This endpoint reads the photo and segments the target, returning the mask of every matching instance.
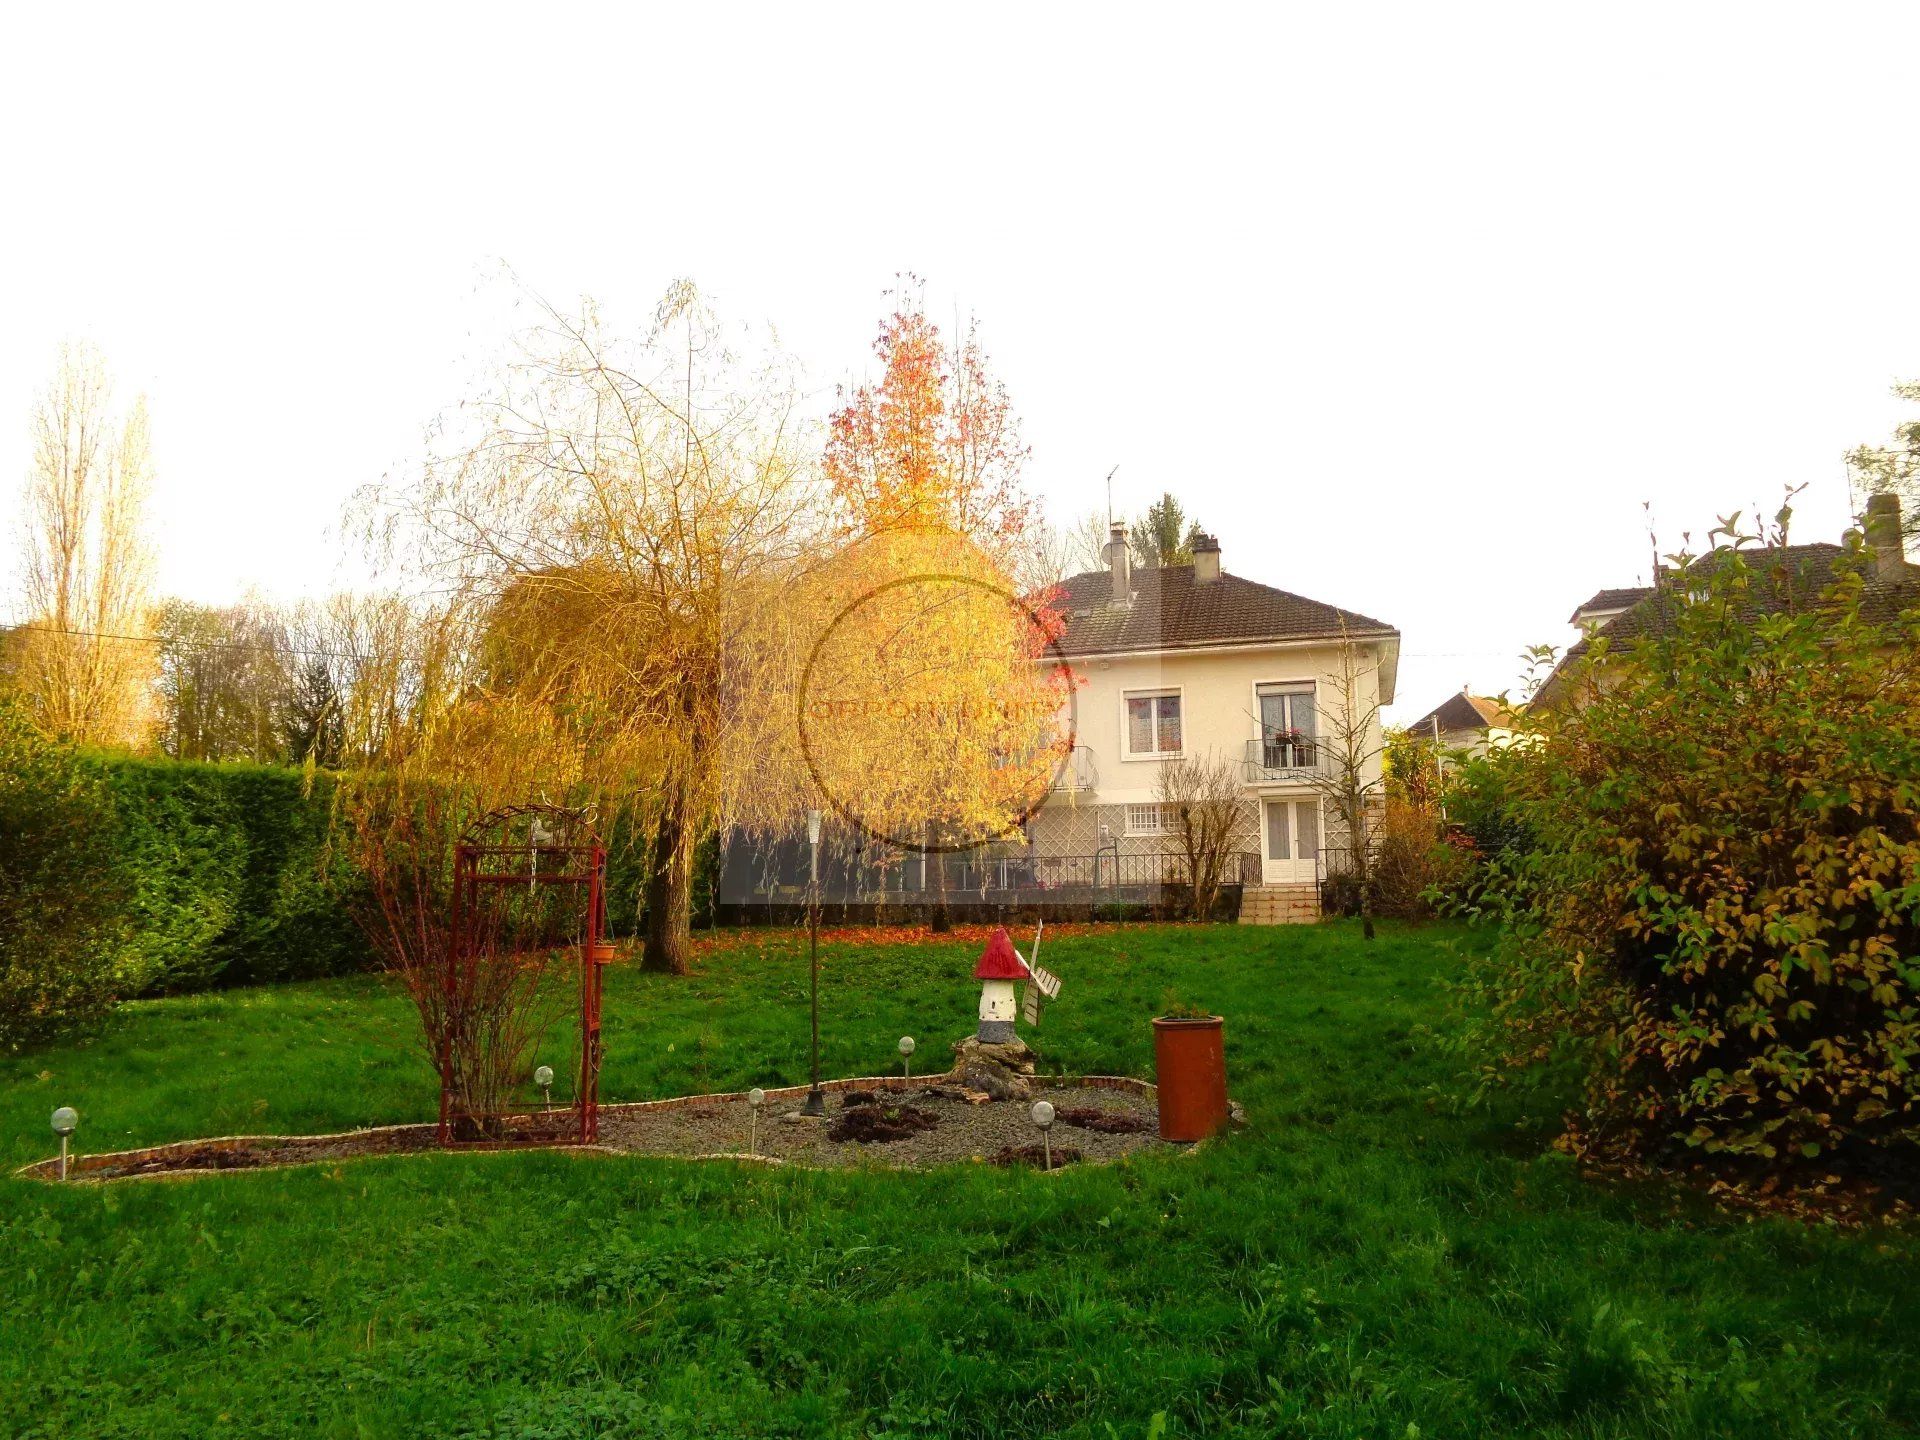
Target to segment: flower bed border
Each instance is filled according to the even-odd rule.
[[[199,1166],[130,1175],[91,1178],[89,1171],[206,1151],[233,1152],[264,1143],[340,1142],[381,1135],[410,1135],[431,1141],[437,1127],[432,1122],[368,1127],[342,1132],[300,1135],[258,1134],[191,1139],[126,1150],[76,1155],[69,1163],[69,1181],[151,1180],[238,1173],[239,1168]],[[583,1151],[626,1155],[635,1153],[603,1144],[582,1145],[576,1142],[528,1141],[461,1145],[450,1151],[430,1144],[417,1149],[387,1153],[401,1155],[540,1150]],[[1125,1076],[1097,1075],[1035,1076],[1041,1085],[1114,1091],[1157,1102],[1159,1092],[1153,1083]],[[601,1105],[602,1116],[628,1115],[696,1107],[717,1102],[743,1101],[749,1092],[742,1090]],[[939,1073],[911,1078],[895,1075],[847,1078],[822,1082],[821,1089],[829,1094],[849,1090],[915,1091],[941,1082]],[[783,1158],[745,1153],[716,1152],[689,1156],[641,1157],[695,1160],[726,1160],[774,1166],[795,1164]],[[58,1183],[58,1156],[18,1167],[13,1173],[16,1178]],[[243,1168],[248,1169],[290,1169],[308,1165],[339,1163],[341,1157],[317,1157]],[[811,1087],[801,1084],[764,1090],[767,1102],[805,1097]],[[1232,1106],[1235,1121],[1241,1120],[1240,1108]],[[350,1159],[383,1158],[373,1153]],[[1199,1145],[1176,1146],[1187,1152]]]

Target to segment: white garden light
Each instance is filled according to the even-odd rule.
[[[757,1116],[765,1101],[765,1093],[762,1088],[754,1087],[747,1094],[747,1099],[750,1109],[750,1153],[757,1155]]]
[[[898,1043],[898,1050],[903,1059],[905,1077],[910,1079],[911,1073],[911,1058],[916,1048],[916,1042],[912,1036],[902,1036]]]
[[[551,1089],[554,1079],[554,1072],[552,1067],[548,1065],[540,1065],[533,1073],[534,1083],[543,1091],[543,1103],[549,1112],[551,1108]]]
[[[63,1181],[67,1179],[69,1160],[69,1140],[77,1128],[78,1114],[72,1107],[63,1106],[53,1110],[50,1121],[52,1130],[60,1139],[60,1161],[59,1178]]]
[[[1042,1131],[1045,1167],[1050,1173],[1051,1165],[1050,1130],[1055,1120],[1055,1108],[1050,1101],[1039,1100],[1031,1107],[1030,1116],[1032,1123]]]

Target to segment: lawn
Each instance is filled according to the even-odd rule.
[[[69,1187],[0,1180],[0,1434],[11,1436],[1151,1436],[1840,1436],[1906,1433],[1920,1417],[1915,1236],[1725,1216],[1671,1187],[1590,1185],[1547,1148],[1551,1131],[1510,1111],[1456,1113],[1447,1103],[1452,1065],[1426,1035],[1463,931],[1387,927],[1376,944],[1334,926],[1109,928],[1046,942],[1067,989],[1035,1038],[1049,1069],[1152,1075],[1148,1019],[1168,988],[1226,1014],[1231,1084],[1251,1123],[1215,1146],[1049,1177],[970,1166],[929,1173],[816,1173],[560,1153],[435,1155],[185,1181]],[[48,1154],[47,1112],[71,1102],[93,1149],[244,1131],[306,1131],[429,1117],[435,1094],[400,1000],[377,980],[356,979],[133,1004],[91,1041],[0,1061],[0,1137],[11,1164]],[[781,933],[732,938],[680,981],[617,970],[608,981],[606,1098],[620,1100],[805,1078],[805,948]],[[900,1034],[913,1033],[929,1066],[972,1024],[971,945],[879,944],[864,936],[823,950],[824,1065],[830,1076],[888,1069]]]

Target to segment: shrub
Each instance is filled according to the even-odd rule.
[[[1587,1148],[1655,1157],[1705,1151],[1771,1169],[1788,1161],[1895,1154],[1910,1163],[1920,1104],[1920,768],[1920,625],[1893,615],[1892,591],[1866,588],[1855,554],[1836,567],[1830,589],[1808,597],[1784,550],[1748,551],[1736,543],[1677,568],[1657,622],[1625,648],[1610,648],[1604,635],[1555,681],[1560,703],[1523,719],[1523,746],[1505,762],[1504,833],[1520,840],[1488,858],[1478,909],[1504,932],[1465,983],[1475,1021],[1465,1037],[1483,1081],[1494,1084],[1519,1069],[1565,1065],[1584,1090],[1575,1136]]]
[[[1469,758],[1449,774],[1444,798],[1446,817],[1442,838],[1445,847],[1436,860],[1435,874],[1426,898],[1437,912],[1471,920],[1479,914],[1483,889],[1495,869],[1530,848],[1534,840],[1512,805],[1516,770],[1529,762],[1525,746],[1495,749]]]
[[[175,992],[232,984],[324,976],[370,967],[372,952],[350,918],[348,904],[365,882],[331,841],[332,777],[278,767],[136,759],[92,756],[88,763],[113,802],[112,847],[131,906],[132,931],[116,962],[122,990],[128,994]]]
[[[112,810],[100,786],[72,751],[44,737],[14,700],[0,695],[0,1047],[11,1049],[49,1038],[106,1012],[115,998],[115,958],[124,928],[123,897],[108,841]]]
[[[1372,910],[1375,915],[1407,919],[1430,918],[1433,913],[1433,895],[1451,886],[1464,861],[1457,848],[1444,844],[1438,817],[1420,807],[1390,799],[1376,831],[1372,876]],[[1321,884],[1321,906],[1328,914],[1357,915],[1360,910],[1360,880],[1356,871],[1344,866],[1330,870]]]

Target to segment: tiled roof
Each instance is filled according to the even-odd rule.
[[[1441,733],[1509,726],[1512,722],[1511,714],[1496,700],[1464,693],[1454,695],[1433,710],[1407,726],[1407,730],[1415,735],[1431,733],[1436,719]]]
[[[1569,618],[1568,624],[1576,624],[1584,614],[1619,612],[1630,608],[1651,594],[1652,588],[1641,586],[1603,589],[1579,606]]]
[[[1068,620],[1060,646],[1067,655],[1163,650],[1228,643],[1399,634],[1393,627],[1367,616],[1224,573],[1216,580],[1196,585],[1192,565],[1152,568],[1136,567],[1132,575],[1133,598],[1125,606],[1111,602],[1111,577],[1106,570],[1083,572],[1063,581],[1058,605]]]
[[[1743,609],[1750,616],[1779,613],[1791,598],[1797,605],[1814,605],[1839,576],[1841,558],[1851,554],[1846,546],[1823,542],[1740,552],[1753,571]],[[1877,576],[1873,554],[1854,551],[1850,563],[1859,566],[1866,582],[1860,605],[1861,618],[1871,623],[1887,624],[1920,604],[1920,565],[1904,562],[1902,577],[1891,584]],[[1640,590],[1640,599],[1606,625],[1602,632],[1617,649],[1636,639],[1665,633],[1672,627],[1672,604],[1663,589]],[[1569,648],[1539,691],[1539,699],[1551,699],[1569,665],[1590,650],[1590,637],[1583,637]],[[1696,574],[1720,562],[1714,553],[1693,563]],[[1631,593],[1602,591],[1602,595]]]

